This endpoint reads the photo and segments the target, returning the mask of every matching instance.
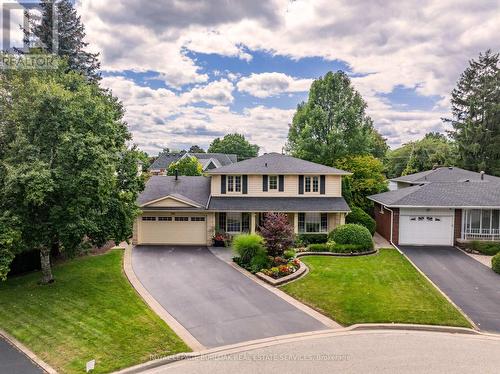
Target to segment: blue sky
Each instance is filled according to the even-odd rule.
[[[90,50],[100,53],[104,78],[101,83],[122,100],[126,111],[125,117],[136,145],[154,155],[163,148],[182,149],[197,144],[206,148],[214,138],[232,132],[242,133],[252,142],[260,145],[262,152],[281,151],[297,104],[305,100],[312,80],[330,71],[343,70],[349,74],[353,85],[367,102],[367,112],[372,118],[377,129],[392,147],[420,138],[430,131],[446,131],[441,118],[449,115],[450,93],[469,60],[489,48],[499,51],[498,1],[448,0],[405,1],[331,0],[270,0],[263,2],[240,0],[198,0],[194,1],[162,0],[143,2],[135,0],[116,0],[112,4],[99,0],[76,0],[75,4],[85,26]]]

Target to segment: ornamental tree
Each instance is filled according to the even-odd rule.
[[[170,164],[167,171],[167,175],[171,176],[175,175],[176,169],[179,175],[190,176],[201,176],[203,173],[203,167],[196,157],[186,156],[177,161]]]
[[[278,213],[266,213],[264,223],[259,229],[261,235],[264,239],[269,255],[274,257],[283,255],[284,251],[288,249],[293,245],[294,239],[294,231],[293,227],[289,222],[286,214]]]

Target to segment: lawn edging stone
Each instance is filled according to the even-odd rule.
[[[261,272],[257,272],[255,275],[260,279],[273,286],[279,286],[297,279],[307,274],[308,272],[308,267],[302,262],[301,262],[298,270],[293,273],[283,277],[276,279],[268,276]]]

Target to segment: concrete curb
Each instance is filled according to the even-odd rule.
[[[279,289],[279,288],[274,287],[261,280],[246,270],[242,268],[233,262],[228,264],[232,267],[252,280],[276,295],[295,307],[319,321],[329,328],[341,328],[342,326],[333,320],[327,317],[308,306],[300,302]]]
[[[5,330],[0,329],[0,335],[9,343],[19,350],[44,371],[49,374],[57,374],[56,370],[39,358],[30,350],[24,345],[12,336],[4,331]]]
[[[411,260],[397,245],[393,244],[394,248],[401,254],[402,254],[407,261],[439,292],[446,300],[456,308],[473,327],[476,330],[480,330],[473,320],[446,294]]]
[[[389,333],[399,331],[444,333],[461,334],[475,336],[489,339],[500,340],[500,335],[488,334],[483,333],[467,328],[427,325],[401,324],[357,324],[348,327],[337,329],[332,329],[293,334],[256,340],[209,349],[202,351],[184,354],[180,354],[163,358],[116,372],[115,374],[127,374],[138,373],[184,360],[194,359],[205,356],[209,356],[226,355],[268,347],[280,344],[298,341],[303,341],[322,337],[341,336],[359,334],[381,333],[385,332]]]
[[[306,275],[309,271],[308,267],[301,261],[299,268],[293,273],[283,277],[277,279],[271,278],[273,277],[268,276],[261,272],[256,273],[255,276],[267,283],[273,286],[278,286],[283,285],[290,282],[298,279]]]
[[[206,348],[183,326],[156,301],[139,280],[133,271],[131,258],[132,256],[132,246],[128,244],[125,248],[125,252],[123,266],[124,271],[129,281],[136,291],[146,303],[179,337],[194,351],[199,351]]]

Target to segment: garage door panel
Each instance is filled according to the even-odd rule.
[[[187,216],[167,217],[155,217],[155,220],[139,220],[139,244],[155,244],[206,245],[207,240],[206,217],[202,216]]]
[[[400,216],[400,224],[399,226],[400,236],[399,240],[400,244],[413,245],[453,245],[453,231],[454,217],[452,216],[435,215],[431,212],[429,212],[424,215],[410,215]]]

